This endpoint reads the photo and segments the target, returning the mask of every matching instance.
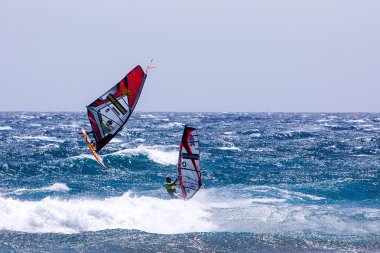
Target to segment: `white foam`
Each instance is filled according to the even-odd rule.
[[[253,152],[271,152],[275,151],[274,149],[270,148],[257,148],[255,149],[252,148],[248,149],[248,151]]]
[[[158,116],[153,119],[156,121],[164,121],[166,122],[171,121],[167,118],[162,116]]]
[[[234,146],[230,146],[228,147],[219,147],[216,149],[225,150],[230,150],[237,151],[241,151],[240,148]]]
[[[158,128],[167,129],[176,127],[180,127],[184,126],[184,124],[179,122],[172,122],[162,125],[158,125]]]
[[[310,231],[321,233],[341,235],[350,235],[374,233],[380,233],[380,210],[372,208],[354,207],[350,207],[335,205],[323,205],[305,204],[306,202],[298,204],[292,204],[287,202],[287,198],[265,197],[260,197],[240,199],[225,193],[226,189],[212,189],[214,190],[200,192],[197,200],[202,199],[204,206],[213,214],[211,218],[212,222],[218,226],[218,231],[239,232],[272,233],[288,234],[289,232],[294,233],[310,233]],[[305,198],[315,198],[316,196],[301,193],[291,192],[292,195],[299,195]],[[262,187],[264,191],[272,192],[275,187]],[[369,220],[355,219],[356,216],[360,217],[363,216]]]
[[[264,186],[252,186],[248,188],[256,192],[270,192],[272,196],[274,195],[279,197],[281,199],[291,200],[295,199],[306,200],[317,200],[315,201],[321,200],[325,200],[325,198],[323,197],[318,196],[290,190],[284,189],[278,187]]]
[[[0,126],[0,131],[7,130],[12,130],[12,127],[8,126]]]
[[[44,191],[70,191],[70,189],[66,184],[62,183],[54,183],[53,185],[46,187],[42,187],[41,190]]]
[[[40,127],[43,125],[36,123],[31,123],[30,126],[35,127]]]
[[[155,118],[155,116],[151,114],[145,114],[138,116],[142,119],[151,119]]]
[[[66,184],[62,183],[55,183],[51,185],[46,187],[36,188],[20,188],[10,192],[7,193],[10,194],[21,194],[27,192],[43,192],[48,191],[57,192],[61,192],[70,191],[70,189]]]
[[[146,130],[142,128],[128,128],[128,130],[126,131],[120,131],[118,134],[119,137],[128,137],[129,142],[130,141],[132,141],[135,139],[130,137],[133,135],[133,132],[143,132]]]
[[[248,136],[250,137],[257,137],[255,138],[261,137],[262,134],[260,133],[253,133]]]
[[[139,145],[138,147],[134,148],[128,148],[109,154],[103,156],[122,155],[126,155],[128,156],[142,154],[146,155],[151,160],[157,163],[164,165],[176,165],[177,163],[178,155],[178,151],[168,150],[168,147],[162,146],[154,146],[148,147],[150,146]]]
[[[65,141],[59,139],[55,137],[47,136],[14,136],[12,137],[16,139],[27,140],[43,141],[54,142],[59,142],[61,143]]]
[[[143,138],[134,138],[132,142],[144,142],[147,141]]]
[[[365,136],[367,137],[356,137],[355,140],[360,140],[365,142],[369,142],[373,141],[373,139],[375,138],[371,137]]]
[[[283,190],[279,189],[280,192],[284,193],[285,198],[286,197],[297,198],[307,198],[313,200],[322,200],[326,199],[324,197],[320,197],[315,195],[302,193],[300,192],[291,191],[287,190]]]
[[[109,142],[112,143],[121,143],[124,141],[118,138],[114,138]]]
[[[151,233],[170,234],[193,232],[216,232],[221,231],[234,232],[275,233],[283,234],[294,233],[307,233],[314,232],[341,235],[350,235],[374,233],[380,233],[380,210],[372,208],[332,205],[295,204],[288,203],[286,199],[274,197],[236,197],[234,193],[228,193],[228,189],[224,188],[201,189],[190,201],[162,199],[145,196],[137,197],[130,193],[126,193],[121,196],[102,199],[81,198],[77,199],[64,199],[48,197],[38,201],[26,201],[9,198],[0,197],[0,229],[33,233],[75,233],[87,231],[96,231],[108,229],[135,229]],[[271,187],[263,188],[269,192]]]
[[[340,125],[336,124],[329,124],[325,123],[323,124],[322,125],[322,126],[334,128],[337,128],[342,127]]]
[[[89,159],[96,160],[94,156],[90,154],[79,154],[81,155],[71,157],[70,159],[72,159],[76,160],[76,159],[80,160],[85,159]]]
[[[253,202],[258,203],[281,203],[286,202],[286,199],[270,198],[256,198],[252,199]]]
[[[354,119],[352,120],[347,120],[347,122],[354,123],[365,123],[366,121],[362,119]]]
[[[49,149],[55,148],[59,148],[59,145],[57,144],[46,144],[48,145],[40,146],[39,148],[44,150]]]
[[[67,128],[74,128],[79,129],[80,127],[80,125],[76,122],[71,122],[71,124],[65,124],[61,125],[62,127]]]
[[[172,200],[167,200],[149,197],[133,197],[129,192],[121,196],[103,199],[74,199],[64,200],[57,198],[46,198],[39,201],[24,201],[0,197],[0,229],[26,232],[33,233],[76,233],[86,231],[96,231],[108,229],[135,229],[152,233],[168,234],[192,232],[206,232],[215,230],[217,227],[210,222],[209,218],[211,214],[206,211],[199,202],[194,201]]]
[[[20,115],[19,118],[22,119],[34,119],[35,117],[36,116],[26,115]]]
[[[316,120],[316,122],[327,122],[333,120],[331,119],[327,119],[323,118],[323,119]]]

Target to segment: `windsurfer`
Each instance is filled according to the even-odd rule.
[[[106,123],[103,119],[101,122],[101,124],[102,128],[105,133],[109,133],[112,129],[112,121],[110,120],[107,122]]]
[[[173,183],[171,177],[166,177],[165,188],[170,196],[173,198],[178,198],[178,196],[176,194],[176,190],[175,188],[177,184],[178,178],[177,178]]]

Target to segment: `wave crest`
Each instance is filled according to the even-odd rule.
[[[168,150],[170,146],[153,146],[151,147],[147,146],[141,145],[135,148],[128,148],[109,154],[103,156],[122,155],[128,155],[126,156],[137,155],[141,154],[145,155],[151,160],[157,163],[164,165],[176,165],[178,157],[178,151]]]
[[[108,229],[134,229],[154,233],[168,234],[179,233],[207,231],[213,231],[216,227],[208,219],[210,215],[207,211],[203,210],[198,202],[187,202],[180,200],[167,200],[149,197],[135,197],[130,193],[126,193],[119,197],[114,197],[101,200],[87,199],[76,199],[64,200],[57,198],[48,197],[38,201],[24,201],[8,198],[0,198],[0,229],[11,230],[33,233],[77,233],[85,231],[96,231]]]

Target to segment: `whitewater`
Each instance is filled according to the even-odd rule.
[[[1,112],[0,117],[0,140],[3,145],[0,151],[0,252],[69,252],[73,251],[88,252],[100,251],[119,252],[163,252],[169,244],[173,251],[186,252],[380,252],[380,114],[372,113],[134,113],[123,131],[99,153],[109,170],[103,169],[90,153],[82,137],[78,133],[81,127],[90,129],[85,113],[64,113]],[[164,188],[165,177],[177,175],[178,146],[185,124],[197,128],[200,140],[202,181],[206,186],[189,201],[170,199]]]

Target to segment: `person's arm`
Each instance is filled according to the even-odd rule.
[[[176,186],[177,184],[178,178],[173,182],[169,183],[168,185],[172,186]]]
[[[85,131],[85,132],[87,135],[92,134],[94,134],[94,131],[93,130],[89,132]],[[84,133],[80,132],[77,134],[84,135],[82,134]]]

